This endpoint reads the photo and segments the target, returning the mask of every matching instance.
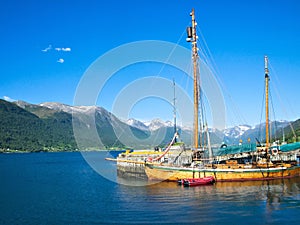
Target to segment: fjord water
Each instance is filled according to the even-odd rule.
[[[220,183],[210,186],[202,186],[190,188],[185,188],[173,183],[160,183],[152,185],[138,186],[123,185],[104,178],[92,169],[79,152],[70,152],[66,153],[43,153],[21,154],[0,154],[0,224],[271,224],[294,223],[299,222],[300,202],[300,178],[272,181],[228,183]],[[93,160],[103,173],[107,173],[116,180],[122,180],[116,176],[115,163],[103,160],[110,154],[106,152],[90,152],[85,155]],[[133,180],[126,182],[135,184]]]

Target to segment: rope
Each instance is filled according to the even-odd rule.
[[[172,140],[167,148],[163,154],[153,159],[151,158],[147,158],[147,161],[151,162],[159,160],[166,155],[169,151],[175,140],[177,136],[177,133],[175,133]]]

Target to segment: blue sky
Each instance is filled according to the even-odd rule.
[[[0,88],[0,97],[36,103],[54,101],[72,105],[77,86],[84,73],[97,58],[114,48],[130,42],[146,40],[159,40],[177,43],[183,47],[191,48],[185,40],[185,29],[190,23],[189,11],[195,7],[198,24],[213,57],[226,101],[228,125],[247,123],[253,125],[260,122],[264,78],[263,61],[264,55],[268,55],[272,68],[270,72],[271,80],[271,87],[276,85],[272,94],[277,119],[295,120],[300,117],[300,99],[298,93],[300,66],[300,3],[296,0],[227,0],[115,0],[69,1],[65,0],[21,1],[1,1],[0,25],[1,29],[0,44],[1,49],[0,54],[1,63],[0,72],[1,79]],[[155,75],[171,79],[175,77],[179,84],[189,90],[191,85],[189,80],[180,80],[179,73],[167,67],[162,70],[160,65],[148,63],[125,69],[110,79],[103,94],[99,96],[97,104],[111,110],[113,99],[117,92],[135,79]],[[143,120],[159,117],[172,120],[172,113],[170,104],[159,99],[147,98],[135,105],[129,115]]]

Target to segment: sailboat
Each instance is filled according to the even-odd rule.
[[[224,146],[217,151],[221,153],[218,157],[212,158],[212,152],[210,144],[209,135],[207,135],[207,147],[199,146],[199,108],[200,88],[198,63],[199,57],[197,43],[195,12],[194,8],[190,14],[192,21],[192,26],[187,28],[187,41],[192,42],[192,56],[193,66],[194,88],[194,133],[193,150],[190,163],[185,163],[180,165],[171,161],[158,163],[155,159],[145,162],[145,172],[149,180],[172,181],[186,182],[195,179],[202,180],[213,177],[215,181],[235,181],[258,180],[264,180],[288,178],[300,176],[300,167],[297,163],[297,154],[300,148],[300,142],[274,146],[270,146],[269,123],[269,83],[268,56],[264,57],[265,66],[264,70],[265,74],[265,90],[266,100],[265,104],[266,112],[266,143],[260,146],[250,145],[250,147],[240,146]],[[204,151],[208,151],[210,156],[208,159],[204,157]]]

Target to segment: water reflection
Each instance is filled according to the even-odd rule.
[[[127,214],[122,214],[122,218],[124,222],[141,223],[148,223],[150,217],[152,223],[189,223],[201,224],[205,223],[212,224],[231,224],[235,221],[246,221],[247,224],[271,224],[297,222],[300,208],[300,178],[285,179],[262,181],[228,182],[218,182],[213,185],[190,187],[184,187],[172,182],[151,183],[150,181],[138,179],[121,177],[117,176],[117,181],[116,190],[114,190],[114,202],[117,202],[119,207],[115,212],[117,214],[126,209]],[[169,218],[165,221],[160,218]]]
[[[173,194],[170,192],[179,192],[184,191],[189,194],[193,197],[197,196],[201,196],[208,193],[219,196],[220,198],[224,200],[232,198],[234,199],[237,197],[242,198],[252,196],[257,200],[263,200],[267,201],[271,203],[280,201],[280,196],[292,197],[296,199],[294,200],[299,200],[300,188],[300,178],[287,179],[260,181],[230,182],[218,182],[213,185],[209,185],[193,187],[186,187],[180,186],[174,182],[163,182],[151,184],[150,181],[134,179],[117,178],[123,181],[121,183],[126,183],[131,186],[141,186],[152,194],[163,194],[166,190],[170,191],[169,194]]]
[[[288,221],[292,218],[287,218],[284,212],[292,208],[300,210],[300,178],[294,178],[292,179],[287,179],[263,181],[229,182],[218,182],[214,185],[191,187],[184,187],[172,182],[163,182],[155,184],[136,187],[130,186],[119,185],[119,199],[128,203],[156,211],[151,205],[167,210],[169,216],[176,216],[177,213],[185,212],[184,217],[188,222],[191,218],[195,220],[201,219],[201,221],[212,222],[212,218],[209,218],[200,212],[213,216],[218,211],[218,218],[214,218],[213,222],[225,220],[229,216],[250,217],[252,222],[257,222],[266,221],[274,223],[285,219]],[[289,212],[293,219],[297,219],[293,215]]]

